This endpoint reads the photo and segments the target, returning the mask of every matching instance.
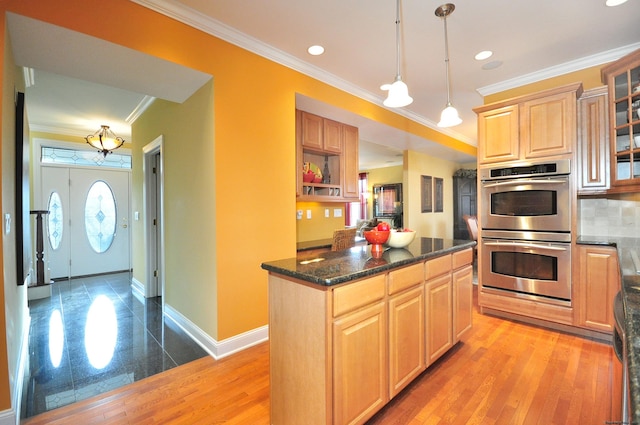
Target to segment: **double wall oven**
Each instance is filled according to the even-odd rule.
[[[571,162],[567,159],[532,163],[509,164],[480,170],[481,188],[481,208],[480,212],[482,231],[481,245],[483,290],[512,296],[538,300],[553,304],[571,305],[571,178]]]

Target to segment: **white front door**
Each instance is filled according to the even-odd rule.
[[[61,201],[61,220],[59,245],[55,248],[48,235],[48,230],[54,225],[47,220],[45,241],[49,240],[47,250],[51,278],[61,278],[130,270],[129,185],[130,172],[119,170],[70,168],[42,166],[42,184],[43,204],[52,212],[49,201],[54,192],[58,193]]]

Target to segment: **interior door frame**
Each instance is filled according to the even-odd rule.
[[[165,281],[165,236],[163,220],[164,214],[164,171],[163,136],[161,135],[142,148],[143,154],[143,173],[144,177],[143,194],[144,203],[143,209],[145,248],[145,256],[146,278],[144,286],[144,294],[145,298],[158,296],[162,297],[162,303],[164,307]],[[153,277],[156,270],[158,271],[159,285],[155,284]],[[155,158],[159,153],[159,160],[156,166]],[[155,165],[157,175],[155,177],[153,171]],[[158,220],[156,228],[154,224],[154,219]],[[155,187],[157,182],[160,187]]]

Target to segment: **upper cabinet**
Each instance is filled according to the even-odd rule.
[[[609,140],[608,117],[608,103],[607,86],[586,90],[578,101],[578,153],[577,157],[578,177],[578,195],[597,194],[606,192],[609,188]]]
[[[334,201],[339,202],[350,201],[358,198],[358,128],[303,111],[296,110],[297,164],[297,195],[299,201]],[[310,169],[312,173],[306,173]]]
[[[582,85],[577,83],[537,93],[481,106],[474,109],[478,116],[478,163],[484,164],[509,161],[529,160],[547,157],[562,158],[571,158],[576,140],[576,102],[582,91]]]
[[[611,192],[637,192],[640,188],[640,49],[602,68],[602,81],[608,86],[609,106],[609,119]]]

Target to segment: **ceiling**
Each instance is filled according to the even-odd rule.
[[[483,96],[566,73],[612,61],[640,47],[640,1],[633,0],[616,7],[606,7],[603,0],[548,0],[526,1],[485,0],[460,2],[447,20],[450,55],[452,102],[458,109],[463,120],[461,125],[441,131],[472,145],[476,145],[476,120],[472,108],[483,103]],[[396,2],[392,0],[273,0],[267,1],[227,0],[131,0],[380,105],[386,93],[379,89],[381,84],[393,82],[396,72]],[[97,130],[101,124],[109,124],[116,133],[126,138],[130,136],[130,124],[154,97],[180,102],[204,84],[211,76],[100,40],[17,15],[8,14],[8,26],[17,65],[34,69],[34,85],[28,88],[26,98],[30,124],[33,129],[87,135]],[[441,2],[430,0],[404,0],[401,4],[401,74],[415,102],[394,111],[433,129],[446,102],[443,21],[433,13]],[[361,139],[361,164],[363,169],[400,163],[402,149],[410,149],[459,162],[472,162],[474,158],[311,99],[298,96],[298,107],[359,126]],[[326,53],[312,57],[305,51],[311,44],[323,44]],[[492,50],[495,55],[483,61],[476,61],[473,56],[481,50]]]

